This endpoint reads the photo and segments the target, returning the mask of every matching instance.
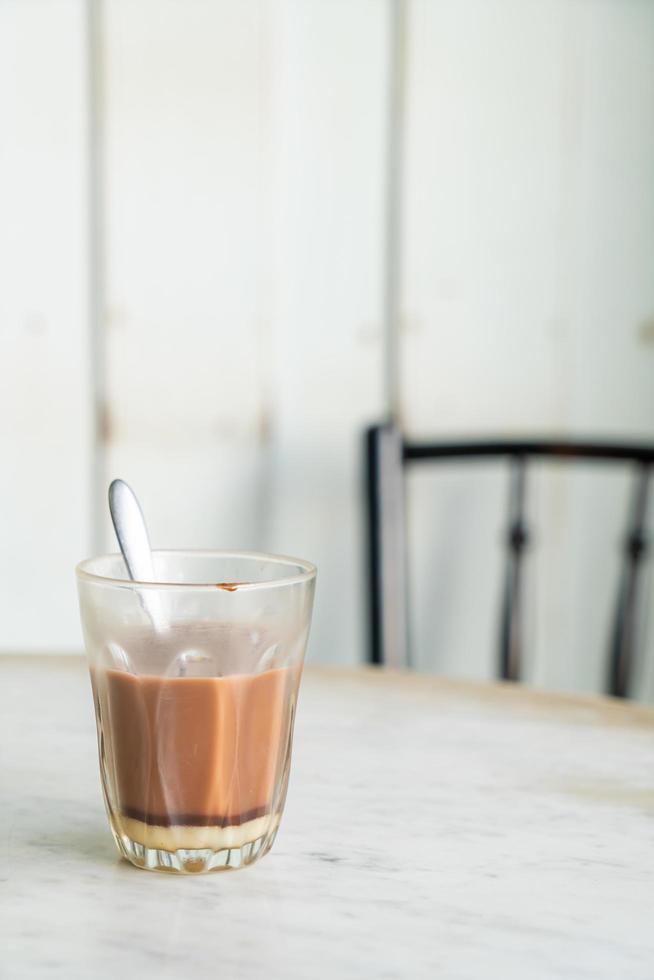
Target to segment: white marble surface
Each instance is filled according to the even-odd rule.
[[[475,686],[380,673],[307,672],[297,722],[294,763],[285,817],[274,849],[260,864],[239,872],[186,879],[143,872],[117,860],[101,802],[90,691],[83,663],[78,659],[0,658],[0,978],[57,978],[303,978],[574,978],[652,980],[654,973],[654,711],[596,700],[569,700],[494,686]]]

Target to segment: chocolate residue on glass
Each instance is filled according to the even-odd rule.
[[[216,588],[228,591],[236,591],[239,586],[248,583],[240,582],[226,582],[222,583],[216,583]]]

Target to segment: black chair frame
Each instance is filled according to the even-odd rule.
[[[366,434],[366,461],[370,658],[371,663],[403,667],[411,666],[408,636],[405,515],[404,504],[404,469],[411,465],[457,460],[505,459],[510,465],[509,497],[505,579],[503,589],[498,650],[498,676],[504,680],[521,680],[523,652],[522,621],[522,570],[529,537],[526,516],[527,465],[537,459],[626,465],[633,470],[634,482],[614,621],[610,639],[606,688],[608,693],[622,698],[630,695],[637,649],[642,571],[647,550],[647,510],[650,473],[654,458],[654,444],[582,440],[540,439],[521,440],[489,439],[422,443],[405,440],[395,424],[387,423],[370,427]]]

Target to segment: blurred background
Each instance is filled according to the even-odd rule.
[[[0,651],[37,652],[82,649],[72,568],[80,558],[115,547],[106,514],[106,485],[116,475],[131,482],[143,502],[154,545],[265,549],[309,558],[320,566],[310,660],[353,665],[366,659],[362,432],[392,414],[413,439],[544,434],[651,439],[654,428],[654,1],[645,0],[0,0]],[[627,511],[629,474],[610,468],[538,466],[530,479],[530,516],[534,545],[527,562],[529,681],[562,690],[601,691]],[[411,471],[407,481],[412,641],[417,667],[440,674],[484,678],[494,676],[507,486],[506,467],[487,464]],[[638,666],[637,697],[654,700],[654,630],[648,630]]]

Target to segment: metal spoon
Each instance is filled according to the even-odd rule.
[[[120,479],[116,479],[110,485],[108,494],[111,517],[120,548],[130,579],[139,582],[152,582],[156,581],[149,537],[142,509],[136,496],[128,484]],[[152,590],[144,589],[139,591],[139,598],[156,631],[164,631],[167,626],[166,620],[161,608],[160,597]]]

